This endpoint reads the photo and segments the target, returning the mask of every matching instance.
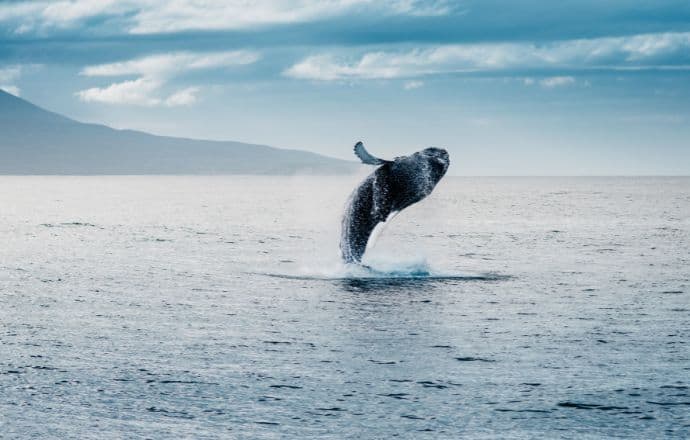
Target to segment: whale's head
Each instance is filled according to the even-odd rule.
[[[450,164],[449,155],[445,149],[433,147],[429,147],[418,153],[424,157],[429,165],[429,171],[431,179],[436,183],[444,176]]]

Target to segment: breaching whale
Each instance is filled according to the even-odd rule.
[[[391,161],[380,159],[368,153],[362,142],[357,142],[353,151],[364,164],[380,166],[355,189],[350,197],[343,217],[340,247],[343,260],[348,263],[360,263],[371,234],[378,224],[387,220],[390,216],[423,199],[430,194],[436,185],[445,174],[449,165],[449,155],[445,149],[431,147],[407,156],[398,157]]]

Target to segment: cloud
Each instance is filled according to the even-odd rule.
[[[11,2],[0,5],[0,22],[9,22],[17,24],[13,32],[20,34],[56,28],[70,28],[90,18],[106,15],[114,15],[125,14],[134,2],[130,1],[106,0],[76,0],[64,1],[35,1]]]
[[[97,18],[117,17],[123,20],[129,33],[138,34],[166,33],[195,30],[224,30],[245,29],[268,25],[312,22],[359,12],[369,14],[424,16],[435,16],[448,14],[453,8],[450,0],[239,0],[206,0],[202,2],[195,0],[70,0],[53,1],[14,2],[0,6],[0,22],[12,22],[16,24],[14,31],[20,33],[73,27],[88,19]]]
[[[191,87],[184,89],[177,92],[168,97],[165,101],[165,105],[171,107],[178,106],[182,106],[191,105],[197,101],[196,94],[200,89],[197,87]]]
[[[406,90],[410,90],[419,88],[424,86],[424,82],[422,81],[412,80],[414,81],[408,81],[404,83],[403,88]]]
[[[203,8],[197,7],[193,0],[181,0],[174,2],[162,1],[141,9],[133,18],[135,24],[131,29],[131,33],[140,34],[174,32],[190,30],[213,30],[246,29],[264,25],[302,23],[323,20],[364,10],[368,12],[389,15],[433,16],[446,14],[450,9],[446,1],[404,0],[381,0],[377,1],[367,0],[278,0],[236,1],[218,0],[206,1]]]
[[[77,92],[77,96],[84,102],[99,102],[111,104],[127,104],[145,106],[155,106],[161,103],[161,99],[151,96],[155,92],[159,89],[162,84],[161,82],[148,78],[137,78],[139,79],[112,84],[103,88],[91,88]]]
[[[99,77],[137,76],[139,78],[113,83],[106,87],[96,87],[80,91],[76,94],[83,102],[98,102],[112,104],[126,104],[144,106],[175,106],[190,105],[196,102],[200,87],[190,87],[174,92],[167,97],[161,97],[161,89],[173,78],[190,71],[219,68],[250,64],[255,62],[261,57],[258,53],[247,51],[231,51],[227,52],[200,53],[180,52],[154,55],[126,61],[85,67],[81,72],[83,76]]]
[[[531,77],[518,78],[518,81],[522,82],[526,86],[532,86],[537,84],[545,88],[553,88],[572,85],[577,82],[576,78],[572,76],[551,76],[538,79]],[[590,86],[588,81],[585,81],[581,83],[586,86]]]
[[[485,72],[490,72],[525,69],[561,70],[598,69],[634,69],[671,68],[690,69],[690,32],[673,33],[643,34],[625,37],[614,37],[560,41],[547,44],[525,43],[495,43],[442,45],[428,48],[368,52],[354,59],[343,59],[330,54],[322,54],[309,56],[285,70],[283,74],[291,78],[327,81],[362,79],[412,78],[435,74]]]
[[[150,79],[144,78],[112,84],[104,88],[91,88],[77,92],[77,96],[84,102],[97,102],[111,104],[121,104],[136,105],[150,107],[164,105],[170,107],[193,105],[197,100],[196,94],[200,89],[197,87],[190,87],[176,92],[164,99],[154,96],[161,86],[161,82]]]
[[[87,76],[115,76],[140,75],[162,77],[168,77],[183,71],[207,69],[250,64],[259,60],[260,55],[254,51],[236,51],[205,53],[177,52],[173,53],[153,55],[128,61],[89,66],[82,70],[81,74]]]
[[[22,70],[21,66],[7,66],[9,67],[0,68],[0,82],[9,82],[19,78]]]
[[[458,3],[460,2],[448,0],[437,1],[431,0],[399,0],[397,1],[379,2],[379,4],[384,5],[388,4],[392,11],[397,14],[404,15],[433,17],[434,16],[443,16],[454,12]],[[465,9],[460,11],[463,14],[467,12]]]
[[[60,25],[68,25],[85,19],[103,14],[113,14],[126,11],[123,2],[118,2],[123,6],[119,6],[117,0],[78,0],[76,1],[63,1],[49,2],[40,8],[43,19],[49,23]]]
[[[539,80],[540,85],[547,88],[555,88],[555,87],[571,85],[575,83],[575,78],[571,76],[557,76],[553,77],[550,77]]]
[[[9,85],[4,85],[0,84],[0,90],[2,90],[8,93],[16,96],[20,96],[20,90],[17,86]]]
[[[9,67],[0,68],[0,89],[5,91],[16,96],[20,96],[20,88],[13,83],[21,76],[22,70],[22,66],[7,66]]]

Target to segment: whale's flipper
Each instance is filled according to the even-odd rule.
[[[375,165],[381,165],[391,162],[373,156],[366,150],[362,142],[357,142],[354,147],[354,151],[356,155],[364,164]]]

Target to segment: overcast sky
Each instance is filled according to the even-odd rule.
[[[690,174],[690,2],[658,0],[462,1],[368,0],[267,0],[9,1],[0,1],[0,88],[75,119],[169,135],[241,141],[308,150],[350,159],[352,144],[362,139],[374,154],[390,158],[429,146],[447,147],[451,155],[453,175],[529,175]]]

